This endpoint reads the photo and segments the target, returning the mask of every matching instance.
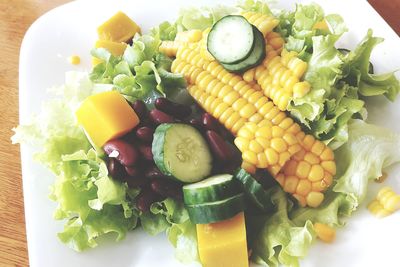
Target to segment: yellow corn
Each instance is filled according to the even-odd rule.
[[[162,41],[159,47],[159,50],[162,54],[163,53],[169,57],[173,57],[177,55],[176,54],[181,43],[176,41]]]
[[[329,243],[333,242],[336,236],[336,232],[334,228],[333,228],[328,225],[320,223],[315,223],[313,226],[315,231],[318,238],[327,243]]]
[[[378,193],[376,199],[373,200],[368,206],[369,211],[377,217],[381,218],[387,216],[400,209],[400,195],[396,194],[393,190],[393,189],[387,186],[388,187],[383,187]]]
[[[265,15],[260,13],[252,12],[245,12],[241,14],[244,17],[252,24],[259,29],[261,33],[266,37],[268,33],[272,32],[273,29],[279,24],[279,20],[271,16]]]
[[[200,55],[202,46],[201,41],[194,44],[186,45],[179,48],[172,66],[172,72],[183,74],[189,84],[188,91],[201,106],[236,136],[235,144],[242,153],[243,162],[242,167],[251,173],[255,172],[256,168],[267,168],[281,185],[285,191],[291,193],[299,202],[303,206],[317,207],[321,204],[324,198],[323,192],[332,184],[333,177],[336,173],[336,167],[332,150],[323,143],[313,137],[302,132],[300,126],[287,116],[265,96],[265,89],[262,83],[259,83],[264,91],[254,88],[251,80],[266,81],[273,84],[275,78],[276,86],[271,88],[280,99],[286,98],[275,87],[295,85],[302,82],[287,69],[283,71],[284,64],[289,64],[294,57],[285,57],[286,63],[275,53],[259,67],[253,68],[254,72],[249,74],[247,78],[226,71],[217,61],[208,59]],[[270,75],[270,71],[275,74],[280,74],[279,79]],[[274,51],[272,47],[268,45],[267,50]],[[286,100],[278,100],[287,105]]]
[[[175,41],[185,43],[192,43],[197,42],[201,40],[203,34],[201,30],[187,30],[189,31],[184,31],[177,33],[176,38],[175,36]]]

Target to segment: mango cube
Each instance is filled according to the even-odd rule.
[[[122,95],[116,91],[109,91],[90,96],[84,101],[76,112],[78,123],[81,124],[90,138],[96,146],[101,147],[108,141],[126,134],[134,128],[139,122],[139,118]]]
[[[127,44],[125,43],[109,41],[110,40],[97,40],[95,44],[95,48],[104,48],[109,51],[112,55],[117,56],[122,56],[127,46]],[[102,62],[102,60],[98,58],[94,57],[92,59],[92,65],[94,66]]]
[[[123,12],[119,11],[112,17],[97,28],[98,35],[99,39],[104,40],[108,40],[116,42],[126,42],[130,40],[136,33],[140,33],[141,31],[140,27]]]
[[[247,245],[245,223],[244,213],[242,212],[232,218],[221,222],[206,224],[196,224],[197,231],[198,247],[200,259],[203,267],[249,267]]]

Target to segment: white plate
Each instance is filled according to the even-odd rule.
[[[96,27],[117,11],[121,9],[137,22],[145,31],[164,20],[174,20],[181,6],[215,4],[214,0],[192,1],[179,0],[159,1],[138,0],[134,1],[109,1],[76,1],[50,11],[35,22],[27,33],[22,44],[20,62],[20,121],[24,124],[33,112],[38,112],[41,103],[46,97],[46,88],[63,83],[65,72],[69,70],[89,70],[90,66],[89,52],[96,39]],[[98,248],[82,253],[76,253],[59,242],[55,234],[62,230],[62,222],[57,222],[52,219],[52,213],[56,205],[48,199],[48,187],[53,181],[52,174],[31,160],[32,152],[27,146],[22,146],[21,151],[26,223],[30,265],[36,267],[91,266],[95,267],[118,266],[122,267],[133,266],[182,266],[174,259],[172,246],[168,242],[164,234],[154,237],[149,236],[138,230],[130,233],[123,242],[101,244]],[[336,243],[329,245],[319,243],[314,246],[301,265],[305,266],[396,266],[395,262],[399,260],[398,247],[400,213],[379,220],[374,218],[366,211],[364,203],[352,218],[344,229],[338,231]],[[318,1],[325,9],[327,13],[340,13],[344,18],[350,30],[340,41],[341,46],[352,47],[363,37],[368,28],[373,28],[375,35],[385,37],[386,41],[376,49],[372,58],[377,72],[400,68],[400,39],[366,1]],[[400,101],[390,104],[382,98],[370,104],[370,121],[386,126],[400,133],[399,115]],[[400,192],[399,172],[400,167],[390,170],[389,184]],[[73,54],[81,55],[82,63],[78,66],[71,66],[65,58]],[[377,185],[373,185],[367,197],[366,202],[372,199],[377,189]],[[284,8],[294,8],[294,1],[285,1]],[[236,1],[223,0],[217,2],[231,4]]]

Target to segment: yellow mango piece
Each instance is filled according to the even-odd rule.
[[[197,231],[198,247],[200,259],[203,267],[249,267],[245,224],[244,213],[242,212],[232,218],[221,222],[206,224],[196,224]]]
[[[127,44],[125,43],[109,41],[110,40],[97,40],[95,44],[95,48],[103,48],[109,51],[112,55],[117,56],[122,56],[127,46]],[[92,65],[94,66],[102,62],[102,60],[98,58],[94,57],[92,57]]]
[[[116,42],[126,42],[130,40],[136,33],[140,33],[141,31],[140,27],[123,12],[119,11],[112,17],[97,28],[98,35],[99,39],[104,40],[108,40]]]
[[[90,96],[84,101],[76,112],[78,123],[81,124],[92,141],[96,146],[101,147],[109,140],[122,136],[132,130],[139,122],[139,118],[122,95],[116,91],[109,91]]]

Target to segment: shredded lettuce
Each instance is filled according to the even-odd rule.
[[[14,129],[15,134],[12,138],[13,143],[29,143],[41,148],[35,155],[35,159],[50,169],[56,176],[55,182],[51,188],[50,198],[59,204],[54,213],[54,219],[65,221],[64,230],[58,234],[60,240],[72,248],[78,251],[97,246],[96,238],[112,232],[117,234],[116,240],[122,239],[128,231],[136,226],[137,218],[137,210],[133,207],[132,196],[138,193],[127,187],[126,183],[121,183],[109,177],[105,162],[91,146],[82,129],[77,125],[74,112],[79,103],[92,94],[105,89],[95,85],[90,80],[88,74],[71,72],[66,74],[66,81],[63,87],[51,89],[59,94],[60,98],[54,98],[44,104],[40,113],[30,122],[25,125],[21,125]]]

